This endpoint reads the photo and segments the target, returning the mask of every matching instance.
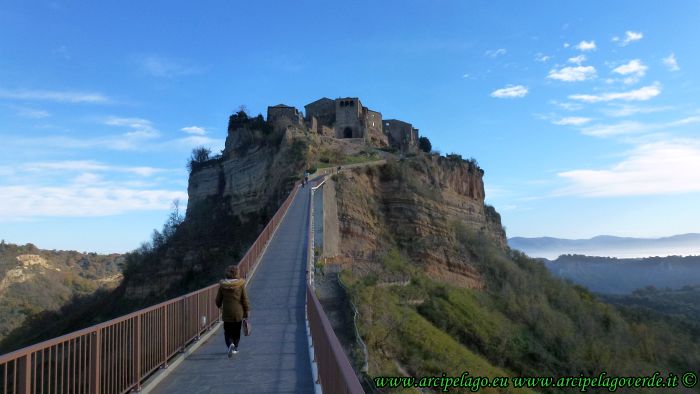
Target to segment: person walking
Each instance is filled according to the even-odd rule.
[[[227,268],[225,274],[225,279],[221,281],[219,287],[215,301],[217,307],[222,309],[222,320],[224,323],[224,332],[225,342],[228,349],[228,357],[230,358],[237,353],[241,334],[242,321],[250,316],[250,309],[249,302],[245,286],[245,280],[240,278],[240,272],[238,266],[232,265]]]

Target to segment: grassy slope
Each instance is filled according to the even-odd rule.
[[[682,373],[700,365],[700,348],[691,331],[652,314],[640,313],[632,314],[600,301],[585,289],[552,276],[542,263],[519,253],[500,249],[489,242],[487,237],[469,232],[463,225],[452,228],[453,241],[451,245],[460,253],[474,256],[473,263],[486,280],[486,289],[482,291],[458,288],[428,279],[421,271],[421,262],[404,257],[411,246],[387,233],[388,244],[396,250],[383,258],[383,271],[359,278],[348,272],[343,273],[345,282],[350,284],[350,295],[360,311],[360,331],[369,348],[370,376],[402,375],[401,369],[410,376],[439,375],[443,372],[455,376],[466,370],[472,374],[533,376],[538,375],[577,376],[581,373],[594,376],[605,370],[608,374],[649,375],[654,371]],[[408,273],[412,280],[408,286],[381,286],[382,278],[394,277],[397,272]],[[337,190],[342,193],[360,193],[351,182],[341,183]]]

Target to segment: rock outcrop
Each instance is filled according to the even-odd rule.
[[[311,136],[301,129],[289,128],[282,130],[251,129],[252,125],[245,124],[240,127],[230,130],[221,156],[202,164],[191,172],[188,187],[188,217],[191,212],[191,208],[208,199],[226,203],[230,213],[242,218],[252,214],[274,212],[279,202],[285,198],[295,180],[301,176],[306,164],[306,153]]]
[[[391,162],[378,169],[370,168],[347,172],[337,178],[335,192],[337,196],[340,235],[338,260],[360,270],[373,270],[372,266],[380,263],[381,258],[390,248],[395,247],[408,251],[412,261],[422,267],[430,276],[443,281],[465,287],[480,288],[483,284],[479,273],[472,264],[472,256],[458,254],[456,231],[475,238],[484,237],[502,247],[506,245],[505,233],[500,222],[500,217],[493,208],[484,204],[483,171],[474,164],[455,157],[447,158],[436,155],[421,155],[399,162]]]

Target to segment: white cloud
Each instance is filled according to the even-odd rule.
[[[662,59],[663,63],[667,66],[670,71],[679,71],[680,67],[678,65],[677,60],[674,53],[672,53],[667,57]]]
[[[582,54],[568,59],[568,62],[580,65],[587,60],[586,56]]]
[[[181,129],[181,131],[183,131],[186,133],[196,135],[202,135],[206,134],[206,132],[205,128],[197,126],[189,126]]]
[[[633,42],[641,40],[643,37],[643,33],[639,32],[630,31],[626,31],[625,34],[625,38],[621,41],[620,46],[625,46]]]
[[[5,221],[23,219],[35,217],[89,217],[115,215],[138,211],[168,209],[174,199],[178,199],[182,201],[187,201],[187,193],[182,191],[164,190],[144,190],[110,185],[102,187],[90,186],[100,178],[93,175],[86,174],[73,180],[75,181],[67,186],[55,187],[22,185],[12,186],[0,186],[0,221]]]
[[[639,77],[644,76],[648,68],[647,66],[642,63],[639,59],[634,59],[629,62],[614,69],[613,72],[622,75],[628,75],[632,74]]]
[[[568,111],[577,111],[583,109],[583,105],[579,103],[564,102],[560,102],[555,100],[551,100],[550,103],[557,106],[558,107]]]
[[[221,148],[219,147],[223,147],[224,141],[206,136],[196,135],[192,135],[190,136],[170,141],[165,145],[173,145],[182,148],[186,148],[188,149],[200,146],[212,147],[212,151],[215,152]]]
[[[128,173],[146,177],[167,171],[169,171],[164,169],[145,166],[116,166],[90,160],[79,160],[75,161],[68,160],[64,161],[38,162],[27,163],[19,166],[20,171],[33,172],[38,172],[45,173],[51,171],[62,173],[71,172],[115,172]]]
[[[82,103],[103,104],[108,103],[112,100],[100,93],[92,92],[63,91],[41,90],[19,89],[16,90],[0,89],[0,99],[7,99],[27,101],[48,101],[64,103]]]
[[[594,170],[584,169],[561,172],[557,175],[565,180],[570,184],[556,193],[560,195],[575,195],[587,197],[610,197],[652,195],[663,195],[700,192],[700,156],[700,140],[672,140],[643,144],[631,150],[623,160],[607,169]]]
[[[496,98],[522,98],[528,94],[528,88],[522,85],[517,85],[513,86],[509,84],[507,87],[496,90],[491,93],[490,96]]]
[[[576,94],[568,96],[571,99],[590,103],[605,102],[616,100],[627,101],[645,101],[657,96],[661,93],[661,87],[659,83],[655,83],[655,84],[643,87],[635,90],[624,92],[613,92],[594,95],[595,94]]]
[[[581,130],[582,134],[597,137],[607,137],[638,133],[650,131],[649,125],[636,121],[624,121],[613,124],[600,124],[586,127]]]
[[[111,126],[125,127],[131,130],[127,132],[123,135],[130,139],[148,139],[157,137],[160,135],[159,131],[154,128],[149,120],[140,118],[109,117],[105,120],[104,124]]]
[[[639,59],[633,59],[629,63],[616,67],[613,72],[627,77],[622,81],[626,84],[630,84],[638,82],[646,73],[648,67],[642,63]]]
[[[590,118],[582,117],[565,117],[558,120],[553,121],[552,123],[556,125],[565,125],[580,126],[587,123],[591,121],[591,119]]]
[[[498,49],[492,50],[488,50],[485,52],[485,56],[489,57],[494,58],[505,55],[507,52],[508,51],[504,48],[500,48]]]
[[[581,129],[582,134],[598,137],[610,137],[623,135],[647,133],[658,131],[664,131],[673,128],[687,125],[700,123],[700,116],[692,116],[670,122],[662,123],[644,123],[637,121],[627,121],[611,124],[602,124],[594,125]]]
[[[34,108],[19,106],[12,105],[8,105],[8,107],[16,111],[17,115],[25,118],[40,119],[48,117],[52,115],[47,111]]]
[[[615,105],[611,105],[611,107],[602,110],[606,115],[614,117],[624,117],[637,114],[642,114],[660,112],[672,109],[672,107],[665,106],[663,107],[644,107],[622,104]]]
[[[566,41],[563,45],[564,48],[569,48],[570,46],[571,45],[567,42]]]
[[[578,66],[574,67],[565,67],[558,70],[554,69],[550,70],[549,74],[547,78],[563,81],[570,82],[583,81],[595,78],[597,74],[595,67],[591,66]]]
[[[592,41],[581,41],[578,45],[577,43],[576,48],[582,51],[592,51],[596,49],[596,46],[595,41],[591,40]]]
[[[551,56],[547,55],[545,55],[542,53],[537,53],[535,56],[535,60],[541,62],[547,62],[550,58],[551,60]]]
[[[136,58],[136,62],[143,71],[155,77],[168,78],[198,74],[203,72],[202,68],[176,60],[157,55],[147,55]]]

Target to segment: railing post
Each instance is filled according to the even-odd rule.
[[[196,339],[199,340],[202,327],[202,320],[200,314],[200,294],[199,291],[196,295],[196,306],[197,304],[196,311],[196,318],[195,320],[197,328],[197,334]]]
[[[163,307],[163,325],[162,323],[163,329],[163,369],[168,367],[167,359],[168,361],[168,336],[167,323],[168,309],[168,305]]]
[[[135,336],[135,345],[136,345],[134,354],[135,360],[135,368],[136,390],[141,392],[141,329],[141,320],[142,314],[138,314],[136,319]]]
[[[16,383],[17,389],[17,393],[22,394],[27,394],[31,393],[31,352],[21,357],[15,361],[15,368],[17,368],[18,372],[17,376],[18,380]],[[3,382],[6,384],[8,382]],[[4,367],[7,368],[7,365]]]
[[[182,354],[185,350],[186,343],[189,339],[187,329],[187,321],[188,317],[186,313],[187,311],[187,305],[188,299],[185,295],[182,298],[182,311],[181,315],[182,325],[182,332],[181,330],[182,342],[180,347],[180,351]]]
[[[90,347],[89,384],[89,394],[98,394],[102,391],[100,389],[101,383],[100,379],[101,375],[101,329],[98,329],[93,332],[90,338]]]

